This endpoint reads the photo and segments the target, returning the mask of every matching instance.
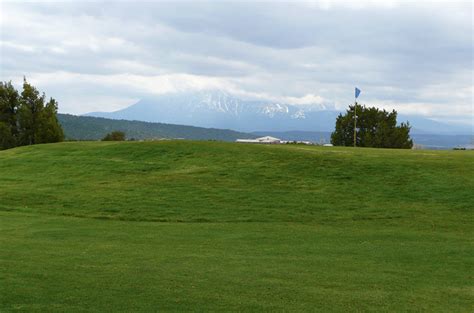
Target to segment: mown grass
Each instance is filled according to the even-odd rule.
[[[388,311],[471,312],[473,305],[473,263],[474,153],[467,151],[419,151],[288,146],[261,146],[226,143],[177,141],[142,143],[68,143],[18,148],[0,152],[0,311],[182,311],[259,310],[322,311]]]

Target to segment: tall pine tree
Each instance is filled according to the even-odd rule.
[[[20,145],[29,145],[38,143],[39,132],[42,112],[44,108],[44,101],[45,95],[40,95],[39,91],[24,79],[20,102],[20,107],[18,111],[18,118],[20,133]]]
[[[39,142],[43,143],[52,142],[59,142],[64,140],[64,134],[62,129],[57,118],[57,112],[58,106],[57,101],[51,98],[45,105],[40,118],[41,120],[39,127],[39,134],[38,138]]]
[[[17,145],[18,139],[17,112],[19,105],[19,94],[15,89],[11,82],[0,82],[0,149],[5,149],[13,147]]]

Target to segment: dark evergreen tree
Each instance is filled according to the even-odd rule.
[[[17,112],[19,105],[19,94],[15,89],[11,82],[0,82],[0,149],[5,149],[13,147],[17,145],[18,137]]]
[[[59,142],[64,140],[64,134],[60,124],[57,118],[57,112],[58,106],[56,100],[50,97],[50,100],[46,103],[40,117],[39,130],[38,143]]]
[[[21,94],[20,105],[18,112],[18,118],[20,133],[20,145],[29,145],[39,143],[39,133],[43,108],[44,110],[44,101],[45,95],[40,95],[39,91],[24,79],[23,90]]]
[[[397,126],[397,111],[388,112],[384,110],[380,110],[374,107],[367,107],[357,104],[350,106],[345,115],[340,114],[336,121],[335,131],[331,135],[331,143],[337,146],[353,146],[354,140],[354,113],[356,110],[357,121],[356,146],[361,147],[399,148],[411,148],[413,143],[409,136],[410,126],[408,122]]]

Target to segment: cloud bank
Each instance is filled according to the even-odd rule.
[[[361,102],[406,113],[423,115],[436,119],[473,125],[473,7],[470,1],[422,1],[415,4],[405,1],[369,1],[247,2],[216,1],[134,2],[16,2],[1,1],[0,79],[20,83],[23,75],[60,102],[60,111],[71,113],[117,110],[149,95],[189,90],[222,89],[243,97],[265,99],[302,105],[325,104],[342,109],[352,102],[354,85],[362,89]]]

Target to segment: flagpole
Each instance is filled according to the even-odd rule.
[[[355,97],[354,108],[354,147],[356,147],[356,122],[357,118],[356,113],[356,108],[357,104],[356,99]]]
[[[355,90],[354,109],[354,135],[353,133],[354,138],[353,139],[354,141],[353,144],[355,148],[357,145],[357,99],[360,94],[361,90],[356,87],[355,86]]]

